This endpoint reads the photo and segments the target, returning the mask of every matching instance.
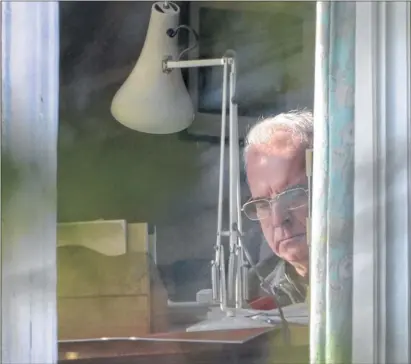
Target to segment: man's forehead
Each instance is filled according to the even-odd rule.
[[[282,148],[278,146],[268,145],[263,144],[261,145],[257,145],[249,146],[246,153],[245,158],[246,164],[249,165],[250,164],[256,167],[263,167],[269,164],[275,163],[276,164],[289,164],[301,159],[303,154],[301,148],[293,147],[286,148]]]
[[[246,166],[248,179],[258,179],[260,184],[268,181],[267,180],[281,184],[285,183],[289,174],[293,168],[295,170],[295,159],[288,155],[268,154],[255,151],[249,151],[248,157],[246,160],[247,165]]]
[[[253,195],[257,195],[266,194],[265,190],[280,191],[287,187],[289,183],[294,183],[301,178],[301,174],[304,174],[303,161],[304,155],[300,150],[288,151],[280,150],[276,151],[272,150],[268,151],[253,147],[247,151],[246,158],[246,165],[248,181]]]

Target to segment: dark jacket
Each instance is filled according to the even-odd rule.
[[[279,260],[277,256],[272,256],[257,264],[256,268],[260,276],[264,278],[264,287],[263,289],[259,278],[254,269],[250,269],[248,277],[249,289],[249,295],[250,299],[265,296],[271,296],[270,291],[274,291],[278,302],[282,306],[286,306],[292,304],[304,302],[306,299],[308,284],[299,276],[298,276],[293,267],[283,260]]]

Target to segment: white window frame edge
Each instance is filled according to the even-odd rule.
[[[56,197],[59,78],[59,3],[55,1],[43,2],[1,2],[2,63],[1,146],[3,168],[6,153],[10,160],[17,163],[17,180],[13,185],[13,192],[9,193],[7,207],[1,200],[1,258],[0,262],[1,276],[1,327],[0,336],[1,352],[0,363],[58,363],[57,335],[56,240],[57,201]],[[1,177],[6,177],[2,168]]]
[[[356,2],[356,57],[355,114],[355,191],[353,284],[353,363],[410,363],[410,287],[410,252],[409,248],[410,234],[410,185],[411,177],[410,154],[410,95],[410,2]]]

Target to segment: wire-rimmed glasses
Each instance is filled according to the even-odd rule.
[[[308,188],[305,186],[297,186],[284,191],[273,198],[259,198],[250,200],[243,205],[242,210],[247,218],[253,221],[257,221],[265,219],[269,217],[274,209],[284,212],[290,211],[306,207],[308,206]]]

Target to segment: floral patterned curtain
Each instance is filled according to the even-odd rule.
[[[352,269],[354,193],[354,105],[355,63],[355,2],[341,1],[342,2],[317,2],[317,21],[315,74],[314,134],[313,203],[311,249],[311,274],[310,363],[315,364],[351,363],[352,317]]]

